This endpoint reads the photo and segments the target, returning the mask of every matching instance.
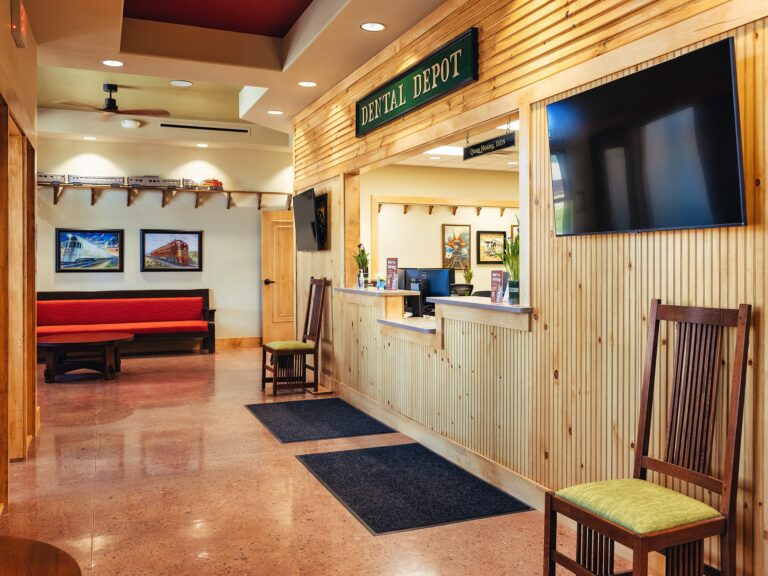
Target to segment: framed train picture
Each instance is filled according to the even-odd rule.
[[[506,235],[504,231],[477,231],[477,264],[497,264],[502,262],[502,256],[506,243]]]
[[[56,272],[68,273],[79,272],[123,272],[124,268],[123,258],[124,234],[122,229],[57,229],[55,230]]]
[[[203,231],[163,230],[153,230],[141,229],[141,272],[197,272],[202,271]]]

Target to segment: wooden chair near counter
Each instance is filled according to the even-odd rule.
[[[325,278],[310,278],[306,313],[304,326],[301,340],[272,342],[264,344],[262,350],[262,390],[265,390],[267,382],[273,382],[273,396],[277,396],[278,388],[296,388],[300,386],[305,389],[307,385],[306,378],[306,370],[310,369],[313,373],[313,389],[315,393],[319,391],[318,366],[321,327],[325,300],[325,292],[327,282]],[[312,356],[312,364],[307,363],[307,356]],[[267,354],[271,354],[271,363],[267,361]],[[267,378],[267,372],[271,372],[272,376]]]
[[[661,552],[666,555],[666,576],[702,576],[705,572],[702,543],[706,537],[720,536],[720,575],[736,576],[736,508],[751,306],[743,304],[737,309],[713,309],[662,305],[659,300],[652,300],[650,312],[633,478],[583,484],[546,494],[545,504],[544,575],[554,576],[557,564],[580,576],[614,576],[614,541],[633,550],[633,571],[620,574],[648,575],[648,552]],[[669,347],[669,357],[673,360],[664,460],[648,456],[649,449],[660,321],[672,322],[676,329],[674,348]],[[729,394],[720,479],[712,475],[714,434],[717,424],[721,348],[728,328],[736,328],[730,388],[723,391]],[[646,480],[648,470],[700,487],[719,497],[718,508]],[[575,560],[557,551],[557,514],[563,515],[577,522],[577,550]]]

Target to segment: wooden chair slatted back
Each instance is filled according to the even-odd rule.
[[[739,464],[751,306],[742,304],[738,310],[699,308],[662,305],[659,300],[653,300],[651,304],[636,451],[634,477],[646,479],[647,470],[653,470],[700,486],[721,495],[721,510],[723,514],[735,513],[737,478]],[[659,327],[662,321],[671,322],[675,329],[675,340],[670,398],[667,416],[667,431],[664,460],[648,457],[654,394]],[[720,368],[725,329],[736,328],[732,376],[730,385],[722,477],[717,479],[711,475],[713,455],[714,432],[716,428],[720,390]]]
[[[671,400],[669,407],[665,458],[666,462],[700,473],[709,475],[711,470],[711,455],[719,387],[719,368],[723,327],[718,325],[675,322],[676,336]]]
[[[324,306],[326,283],[326,278],[317,278],[311,277],[310,280],[309,292],[304,327],[302,337],[302,342],[312,341],[316,346],[319,342]]]

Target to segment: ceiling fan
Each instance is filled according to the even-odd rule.
[[[145,116],[170,116],[169,111],[162,109],[137,109],[125,110],[119,109],[115,98],[113,98],[113,93],[118,92],[118,84],[103,84],[103,91],[109,95],[105,98],[103,107],[94,106],[86,103],[69,101],[59,101],[56,103],[72,107],[87,110],[98,111],[102,112],[106,115],[117,114]]]

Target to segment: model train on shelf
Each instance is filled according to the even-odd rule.
[[[189,252],[189,247],[187,243],[179,239],[175,239],[170,242],[151,251],[148,256],[151,258],[176,266],[189,267],[192,263],[192,259]]]
[[[62,269],[74,267],[81,268],[91,268],[104,267],[117,258],[116,255],[110,252],[106,249],[96,245],[75,234],[67,236],[69,237],[61,244],[60,265]]]
[[[214,190],[219,191],[223,190],[223,182],[215,178],[203,179],[175,179],[149,175],[129,177],[115,176],[98,176],[68,175],[39,172],[37,176],[37,183],[51,185],[90,186],[132,187],[139,188],[197,190],[197,191]]]

